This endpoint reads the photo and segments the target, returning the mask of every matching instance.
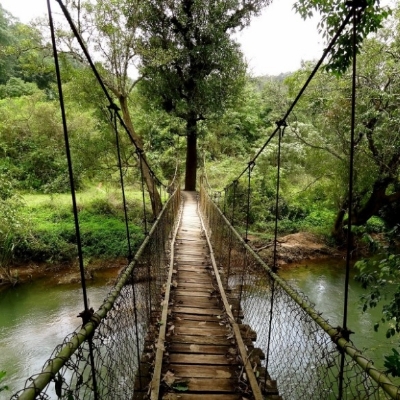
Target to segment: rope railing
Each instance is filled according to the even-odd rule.
[[[51,357],[46,363],[41,372],[27,379],[24,389],[17,392],[10,398],[19,400],[60,398],[69,400],[76,399],[130,399],[136,391],[144,390],[148,382],[148,370],[142,370],[151,364],[142,362],[142,355],[145,350],[151,354],[154,345],[151,341],[151,328],[158,321],[161,305],[162,286],[165,281],[169,262],[166,248],[180,205],[180,192],[178,187],[166,204],[131,262],[124,268],[112,289],[99,309],[91,315],[89,321],[65,338],[64,342],[55,349]],[[94,363],[90,362],[89,342],[91,343]],[[93,375],[96,379],[96,393],[93,386]],[[145,340],[149,340],[149,347],[145,349]]]
[[[200,199],[202,212],[208,222],[207,230],[211,236],[211,240],[218,265],[225,273],[224,282],[226,289],[241,299],[240,303],[244,317],[243,322],[251,326],[257,333],[256,347],[261,348],[265,355],[263,379],[266,384],[270,379],[277,380],[280,395],[286,399],[400,399],[400,388],[391,381],[385,374],[374,367],[373,362],[364,356],[349,340],[346,333],[340,328],[333,328],[317,311],[305,295],[297,291],[275,273],[246,242],[235,229],[202,185]],[[341,369],[342,355],[345,361]]]

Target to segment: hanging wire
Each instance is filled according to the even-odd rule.
[[[352,14],[351,10],[341,24],[331,41],[325,49],[320,59],[315,66],[313,70],[305,83],[288,109],[285,115],[281,120],[285,122],[290,115],[300,99],[322,64],[327,56],[330,52],[338,39],[350,20]],[[266,147],[279,131],[280,127],[277,127],[274,131],[269,137],[253,158],[251,162],[255,162],[258,158],[263,152]],[[246,172],[250,167],[250,162],[246,167],[238,176],[235,180],[239,180]]]
[[[285,120],[277,121],[277,126],[279,130],[278,141],[277,168],[276,194],[275,209],[275,219],[274,238],[273,259],[273,263],[272,270],[275,274],[277,270],[277,249],[278,229],[279,207],[280,178],[281,164],[281,143],[284,133],[287,124]],[[273,317],[274,302],[275,294],[275,280],[272,280],[271,287],[271,298],[270,303],[269,322],[269,326],[267,342],[266,360],[266,364],[264,380],[265,387],[268,377],[268,370],[270,354],[270,349],[272,329]]]
[[[53,52],[56,74],[62,120],[66,154],[67,161],[71,195],[72,199],[75,230],[78,254],[82,293],[83,297],[84,309],[85,310],[78,315],[82,318],[82,326],[89,322],[94,311],[89,308],[83,259],[83,254],[77,204],[75,190],[74,176],[73,171],[67,123],[61,78],[61,75],[55,36],[55,31],[50,2],[50,0],[47,0],[47,5]],[[93,349],[93,344],[91,338],[88,340],[89,346],[89,354],[91,366],[94,398],[96,400],[98,399],[98,392],[97,388],[95,364]]]
[[[278,130],[279,128],[278,143],[277,166],[277,176],[276,187],[275,210],[275,215],[274,238],[274,245],[273,252],[274,256],[272,269],[275,273],[277,270],[277,247],[278,229],[279,207],[279,201],[280,183],[281,161],[281,143],[287,124],[285,120],[277,121]]]
[[[116,104],[112,104],[108,107],[110,112],[114,131],[115,131],[118,162],[119,173],[120,177],[120,182],[122,195],[124,214],[125,224],[127,241],[128,247],[128,262],[131,262],[133,258],[132,251],[130,231],[129,226],[129,222],[127,210],[127,206],[125,190],[124,178],[122,170],[121,150],[120,147],[119,134],[117,124],[116,111],[118,111],[115,105]]]
[[[248,171],[248,176],[247,195],[246,214],[246,223],[245,238],[245,242],[248,243],[248,235],[249,225],[250,213],[251,193],[251,174],[255,164],[252,160],[249,164]]]
[[[224,188],[224,196],[223,211],[224,215],[226,215],[226,211],[227,195],[227,188]]]
[[[232,226],[234,226],[235,219],[235,215],[236,199],[236,192],[238,184],[238,180],[234,180],[236,181],[233,181],[233,195],[232,208],[231,221],[230,221]]]
[[[112,98],[107,89],[94,63],[78,30],[74,23],[70,14],[68,10],[61,0],[56,0],[69,24],[71,29],[81,48],[89,64],[91,69],[102,89],[102,90],[110,104],[114,103]],[[116,116],[127,134],[131,142],[135,147],[136,150],[144,151],[140,147],[136,142],[127,126],[117,110]],[[146,159],[143,159],[143,161],[149,170],[160,185],[164,184],[159,180],[154,172],[151,168]]]
[[[143,161],[143,159],[142,155],[143,151],[137,150],[137,154],[139,158],[140,169],[141,177],[141,186],[142,198],[143,214],[144,230],[144,234],[147,235],[148,233],[147,225],[146,206],[145,194],[144,181]]]
[[[357,61],[357,7],[363,10],[365,4],[354,0],[345,4],[350,6],[353,19],[352,52],[353,52],[352,69],[352,89],[351,112],[350,146],[349,163],[348,201],[348,214],[347,235],[346,258],[346,266],[344,288],[343,329],[340,334],[348,341],[351,331],[347,328],[348,310],[349,289],[350,269],[350,262],[353,242],[352,229],[352,212],[354,181],[354,153],[355,147],[354,143],[355,129],[356,105],[356,83]],[[343,399],[343,390],[345,355],[342,351],[339,376],[339,391],[338,400]]]

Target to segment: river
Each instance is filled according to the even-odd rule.
[[[323,312],[322,316],[334,327],[343,325],[344,290],[345,272],[345,261],[331,260],[314,260],[286,266],[280,269],[279,275],[286,280],[294,287],[307,295],[318,311]],[[361,295],[367,293],[354,278],[358,270],[353,266],[350,272],[349,301],[348,312],[348,328],[355,333],[351,335],[351,339],[356,347],[368,357],[373,359],[377,368],[383,368],[383,354],[390,354],[393,347],[398,348],[398,339],[386,339],[385,335],[387,327],[383,325],[376,333],[373,328],[374,324],[379,321],[382,315],[382,306],[362,312]]]
[[[81,319],[76,317],[83,309],[83,299],[80,284],[68,284],[58,285],[53,283],[53,279],[41,279],[34,282],[21,285],[0,292],[0,370],[6,371],[6,376],[0,384],[9,386],[9,391],[0,392],[0,400],[9,399],[12,394],[23,387],[26,379],[30,376],[39,372],[57,345],[63,342],[65,336],[81,325]],[[118,271],[114,269],[109,269],[95,272],[95,279],[88,282],[87,292],[91,307],[97,311],[110,289],[112,278],[116,276]]]
[[[10,391],[0,392],[0,400],[7,399],[17,390],[23,387],[26,378],[39,371],[57,345],[62,342],[65,336],[76,329],[80,324],[77,314],[83,310],[82,292],[79,284],[67,285],[50,285],[48,280],[40,280],[0,292],[0,369],[8,372],[3,383],[10,387]],[[307,262],[297,265],[291,265],[281,269],[278,274],[306,294],[333,326],[342,325],[343,301],[344,263],[338,265],[337,261],[324,260],[321,262]],[[366,355],[374,359],[378,368],[383,365],[382,353],[387,353],[396,344],[385,338],[385,329],[383,328],[377,333],[373,331],[373,324],[380,319],[381,309],[370,310],[366,313],[362,313],[359,298],[363,291],[359,284],[354,280],[355,270],[351,274],[349,318],[348,327],[356,333],[352,337],[354,344],[361,350],[365,350]],[[98,309],[110,288],[110,278],[116,275],[116,271],[107,270],[97,273],[95,281],[89,282],[88,295],[92,308]]]

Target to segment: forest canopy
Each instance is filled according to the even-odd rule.
[[[119,108],[126,125],[157,174],[166,181],[173,176],[176,159],[186,160],[186,189],[196,189],[197,168],[205,164],[211,182],[220,190],[230,183],[275,127],[308,76],[314,63],[305,62],[302,68],[283,77],[251,77],[246,72],[246,65],[239,45],[231,36],[232,32],[247,26],[251,18],[268,5],[269,1],[213,2],[212,7],[203,2],[158,2],[102,1],[95,2],[65,2],[66,6],[88,48],[97,50],[96,67]],[[0,8],[1,75],[0,90],[0,173],[4,182],[3,213],[16,202],[16,195],[29,192],[54,194],[68,191],[68,180],[53,62],[47,23],[22,24],[5,10]],[[283,145],[282,189],[279,215],[282,233],[309,229],[340,238],[346,219],[350,78],[347,68],[349,59],[340,55],[344,45],[338,43],[338,50],[318,73],[289,120]],[[370,37],[391,13],[368,0],[363,7],[364,17],[359,19],[360,39],[357,83],[358,87],[356,171],[353,224],[367,229],[378,230],[397,223],[399,148],[397,141],[397,111],[398,10],[386,21],[384,28]],[[84,190],[106,180],[116,182],[115,140],[105,108],[107,104],[80,49],[67,26],[59,26],[57,30],[65,98],[67,109],[76,184],[77,189]],[[261,156],[253,175],[252,230],[262,232],[270,231],[274,210],[273,190],[276,143],[272,143]],[[305,18],[318,11],[322,16],[321,28],[329,39],[337,22],[348,10],[340,1],[297,1],[294,9]],[[137,171],[132,143],[124,136],[122,162],[125,167]],[[160,197],[149,174],[146,179],[154,216],[159,209]],[[138,66],[139,76],[132,77],[129,70],[132,65]]]

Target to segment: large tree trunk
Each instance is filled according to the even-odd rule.
[[[192,118],[187,121],[187,141],[186,162],[185,185],[185,190],[192,191],[196,190],[197,161],[197,120],[194,118]]]
[[[144,162],[142,162],[143,174],[144,179],[150,196],[152,211],[154,218],[156,218],[160,212],[162,208],[162,204],[161,199],[154,180],[147,165],[147,161],[146,156],[144,152],[142,152],[142,157]],[[124,122],[126,126],[130,132],[138,147],[143,151],[143,144],[142,140],[135,131],[130,115],[127,102],[127,98],[124,96],[119,96],[119,101],[121,109]],[[138,163],[139,167],[140,169],[140,163]]]

